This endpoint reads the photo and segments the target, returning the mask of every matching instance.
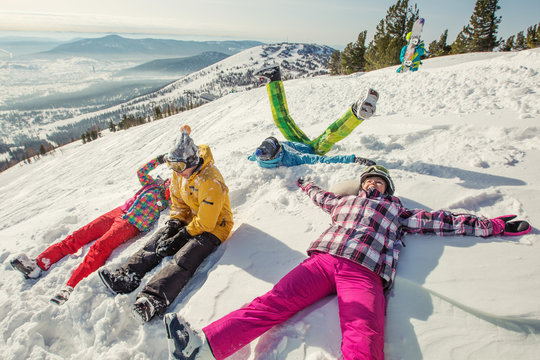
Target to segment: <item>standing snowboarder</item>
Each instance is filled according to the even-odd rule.
[[[191,278],[201,263],[223,242],[228,238],[233,226],[233,220],[227,186],[221,174],[215,165],[209,146],[205,145],[196,146],[190,136],[189,126],[184,126],[181,131],[181,135],[166,158],[167,163],[173,171],[171,186],[171,209],[168,224],[146,243],[144,247],[130,257],[123,266],[112,272],[105,269],[99,272],[100,277],[106,286],[116,293],[129,293],[137,288],[145,274],[160,264],[165,257],[173,256],[158,273],[153,276],[139,294],[133,308],[133,314],[144,322],[148,322],[156,315],[162,315]]]
[[[424,41],[420,41],[420,38],[424,23],[424,19],[420,18],[414,22],[412,30],[406,36],[407,44],[401,49],[400,58],[401,66],[397,70],[398,73],[402,72],[413,71],[417,71],[421,64],[421,57],[425,55]]]
[[[140,183],[143,187],[131,198],[122,205],[99,217],[88,224],[77,230],[60,242],[52,245],[34,259],[30,259],[27,255],[21,254],[11,261],[12,267],[22,273],[24,277],[34,279],[40,277],[42,271],[47,271],[54,264],[66,256],[75,253],[86,244],[96,240],[89,250],[83,261],[72,274],[66,285],[51,301],[59,305],[67,301],[75,286],[82,280],[104,264],[113,250],[129,239],[149,230],[159,218],[160,212],[168,207],[169,191],[170,180],[154,179],[149,175],[150,171],[164,162],[164,155],[160,155],[138,169],[137,173]]]
[[[376,109],[376,103],[379,97],[378,92],[373,89],[368,89],[367,94],[350,106],[344,114],[327,128],[320,136],[311,141],[306,134],[299,128],[290,115],[287,104],[279,66],[271,66],[258,71],[253,75],[268,82],[266,86],[270,103],[273,118],[276,125],[287,141],[306,144],[312,148],[312,154],[324,155],[333,147],[335,143],[343,139],[347,136],[361,123],[372,116]]]
[[[204,327],[201,335],[192,330],[188,323],[174,313],[167,314],[164,319],[168,334],[170,359],[225,359],[276,325],[281,324],[299,311],[330,295],[337,295],[342,333],[341,351],[344,360],[363,359],[384,359],[385,290],[391,287],[395,277],[401,239],[405,233],[434,234],[442,236],[461,235],[484,237],[495,235],[523,235],[531,231],[531,226],[525,221],[511,221],[515,216],[503,216],[491,219],[470,214],[455,214],[443,210],[430,212],[420,209],[408,209],[403,206],[399,198],[394,196],[394,184],[387,169],[378,165],[366,167],[360,177],[361,191],[356,195],[340,195],[325,191],[308,180],[299,177],[297,184],[320,208],[331,216],[332,223],[310,247],[308,251],[309,257],[286,275],[267,293],[255,299],[249,304]]]

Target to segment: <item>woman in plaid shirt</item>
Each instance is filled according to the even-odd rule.
[[[77,230],[63,240],[50,246],[34,259],[28,258],[24,253],[11,260],[12,267],[22,272],[25,278],[38,278],[42,271],[47,271],[52,265],[68,255],[76,252],[85,245],[96,240],[89,250],[83,261],[72,274],[66,285],[51,301],[60,305],[67,301],[74,287],[82,280],[104,264],[114,249],[126,241],[144,232],[148,231],[159,218],[160,212],[168,207],[170,180],[154,179],[149,172],[164,162],[164,156],[160,155],[138,169],[137,174],[142,188],[131,198],[122,205],[102,215],[88,224]]]
[[[250,304],[223,317],[203,329],[204,335],[203,340],[190,329],[188,324],[174,314],[167,314],[165,320],[168,329],[170,352],[174,358],[183,359],[186,351],[181,344],[190,338],[202,344],[198,349],[201,354],[197,359],[224,359],[232,354],[274,326],[283,322],[299,311],[329,295],[337,294],[342,334],[341,350],[345,360],[358,359],[383,359],[385,311],[385,301],[384,290],[390,287],[394,279],[399,252],[396,248],[405,233],[427,233],[441,235],[467,235],[484,237],[494,235],[522,235],[531,231],[530,225],[524,221],[509,221],[516,216],[506,216],[490,219],[469,214],[455,214],[445,211],[428,212],[420,209],[413,210],[405,208],[397,197],[393,196],[394,185],[387,169],[374,164],[365,169],[360,178],[361,189],[358,195],[340,195],[325,191],[312,183],[300,178],[297,184],[317,205],[331,216],[332,224],[310,246],[307,259],[286,275],[266,294],[253,300]]]

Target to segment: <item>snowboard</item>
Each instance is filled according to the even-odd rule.
[[[414,56],[416,46],[420,43],[420,36],[423,28],[424,22],[424,18],[418,18],[413,25],[410,38],[407,47],[405,55],[402,63],[400,72],[407,72],[412,65],[412,61]]]

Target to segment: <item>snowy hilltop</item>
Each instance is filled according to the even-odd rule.
[[[352,154],[373,159],[390,170],[396,186],[396,193],[408,208],[442,209],[484,215],[489,218],[513,213],[530,222],[534,232],[517,238],[408,235],[400,257],[397,278],[388,302],[384,351],[388,360],[513,359],[537,359],[540,352],[540,237],[537,229],[540,216],[540,49],[508,53],[476,53],[427,59],[417,73],[396,74],[396,67],[345,76],[320,76],[283,81],[291,116],[310,138],[317,136],[370,86],[380,92],[376,115],[358,126],[352,134],[336,145],[327,155]],[[80,283],[64,306],[55,306],[48,301],[63,285],[89,249],[62,259],[38,280],[26,280],[9,266],[9,260],[19,252],[34,256],[96,217],[120,205],[140,187],[135,171],[150,159],[169,150],[182,124],[190,124],[194,142],[211,146],[215,161],[229,187],[235,225],[231,237],[211,255],[168,309],[183,315],[197,330],[266,292],[286,273],[307,257],[306,250],[328,225],[329,217],[295,186],[298,176],[308,176],[325,189],[343,180],[358,178],[363,168],[357,164],[321,164],[264,170],[245,158],[269,135],[283,139],[273,122],[265,87],[228,94],[201,107],[124,131],[109,133],[85,145],[76,141],[30,164],[20,164],[0,173],[0,289],[0,352],[4,359],[167,359],[166,331],[159,317],[143,326],[129,314],[138,291],[125,295],[111,296],[95,272]],[[328,297],[292,317],[234,355],[231,359],[328,360],[340,358],[340,329],[336,297]],[[165,210],[156,227],[115,249],[104,267],[115,268],[138,250],[169,217]],[[204,88],[203,76],[163,89],[160,99],[193,86]],[[169,177],[170,171],[163,165],[151,174]],[[247,51],[224,60],[219,66],[228,70],[227,61],[235,56],[253,56]],[[143,278],[142,287],[163,264]],[[264,66],[263,58],[249,67]]]
[[[145,74],[141,72],[131,73],[121,71],[132,69],[135,63],[99,60],[78,56],[54,59],[14,60],[4,63],[0,61],[0,81],[4,86],[0,90],[0,135],[3,139],[0,143],[0,159],[9,151],[1,147],[12,143],[12,147],[41,139],[54,143],[64,143],[80,138],[81,134],[94,125],[107,128],[110,121],[118,123],[125,114],[145,118],[153,115],[154,108],[170,106],[182,107],[190,103],[204,103],[233,92],[248,90],[259,86],[258,80],[252,76],[254,71],[266,65],[278,64],[282,66],[284,76],[288,79],[315,76],[328,73],[327,64],[333,49],[326,46],[306,44],[283,43],[270,45],[259,45],[239,52],[200,70],[179,78],[164,72],[160,76]],[[160,67],[167,67],[162,59]]]

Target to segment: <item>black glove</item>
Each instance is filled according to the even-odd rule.
[[[184,226],[177,234],[170,238],[167,238],[160,241],[157,246],[156,251],[157,254],[163,257],[174,255],[178,250],[186,244],[188,240],[192,237]]]
[[[356,156],[355,157],[354,162],[359,164],[362,165],[369,166],[376,165],[376,162],[373,161],[369,159]]]
[[[163,155],[159,155],[157,158],[158,163],[161,164],[165,163],[166,161],[166,159],[165,158],[167,154],[161,154]]]
[[[176,219],[171,219],[166,222],[166,227],[164,233],[163,231],[164,237],[165,238],[170,238],[177,234],[181,228],[185,226],[185,224],[183,221]]]
[[[528,222],[523,220],[510,221],[517,217],[517,215],[505,215],[489,220],[492,222],[494,231],[493,235],[513,236],[517,236],[526,234],[532,231],[532,228]]]

